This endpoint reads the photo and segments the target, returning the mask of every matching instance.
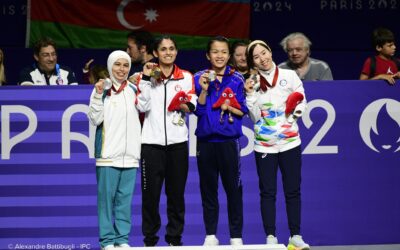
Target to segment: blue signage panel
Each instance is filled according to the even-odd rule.
[[[302,141],[303,163],[302,194],[302,235],[312,245],[399,244],[400,220],[400,202],[398,198],[400,170],[400,82],[391,87],[382,81],[327,81],[323,82],[308,82],[304,83],[308,105],[307,111],[299,122]],[[1,142],[0,163],[0,248],[33,247],[49,249],[98,247],[95,164],[93,157],[93,131],[86,116],[92,86],[46,86],[42,87],[0,87]],[[247,117],[244,121],[244,134],[242,141],[242,172],[244,207],[244,243],[249,244],[265,244],[259,202],[258,181],[252,148],[252,123]],[[186,224],[183,239],[185,245],[201,245],[205,235],[195,154],[195,116],[189,116],[190,136],[190,168],[186,191]],[[133,223],[131,245],[142,246],[140,177],[137,181],[133,202]],[[279,185],[277,205],[277,235],[282,243],[286,244],[289,236],[281,181]],[[229,244],[229,235],[225,196],[221,184],[220,193],[220,214],[218,236],[222,244]],[[164,226],[166,222],[166,202],[163,196],[160,207]],[[165,232],[163,226],[160,231],[161,239]]]

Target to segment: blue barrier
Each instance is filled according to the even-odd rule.
[[[322,82],[305,82],[305,89],[309,108],[299,123],[302,140],[303,160],[302,198],[303,206],[302,234],[311,245],[338,245],[399,244],[400,220],[400,202],[398,198],[400,170],[400,81],[393,87],[382,81],[326,81]],[[88,102],[92,86],[46,86],[42,87],[0,87],[1,132],[0,191],[0,248],[7,248],[8,244],[47,245],[97,246],[96,184],[91,131],[86,115]],[[247,117],[244,121],[245,135],[242,139],[242,177],[244,188],[244,241],[248,244],[263,244],[265,240],[259,208],[258,179],[252,152],[252,123]],[[186,193],[187,216],[183,239],[185,245],[201,245],[204,238],[204,230],[194,145],[195,116],[190,116],[190,167]],[[133,224],[131,242],[132,246],[142,246],[140,204],[140,178],[138,178],[133,203]],[[277,205],[277,234],[283,244],[289,236],[280,181]],[[228,224],[225,195],[220,191],[220,214],[218,235],[223,245],[229,242]],[[163,197],[160,208],[165,225],[166,203]],[[161,238],[165,232],[163,227],[160,231]]]

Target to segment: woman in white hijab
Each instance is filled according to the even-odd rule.
[[[98,189],[98,216],[100,241],[101,249],[114,249],[114,247],[129,247],[128,238],[131,227],[131,206],[136,178],[136,173],[139,166],[141,142],[141,128],[136,107],[137,99],[137,87],[131,83],[127,79],[131,64],[130,56],[125,52],[117,50],[111,53],[108,58],[107,65],[109,73],[111,79],[100,79],[96,84],[91,96],[88,116],[91,123],[97,127],[96,132],[95,147],[96,169]]]

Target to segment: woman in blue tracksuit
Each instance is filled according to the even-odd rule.
[[[206,229],[206,237],[203,245],[218,245],[220,241],[216,238],[219,211],[218,192],[218,179],[220,174],[227,197],[228,203],[229,226],[232,245],[242,245],[243,214],[242,185],[240,174],[240,151],[239,138],[242,134],[242,116],[248,112],[245,102],[244,87],[244,80],[242,76],[227,64],[229,59],[229,41],[223,37],[215,37],[208,42],[206,55],[211,64],[211,68],[195,73],[195,88],[198,99],[195,114],[198,118],[196,133],[197,139],[197,163],[199,172],[204,221]],[[229,88],[233,93],[227,95],[235,98],[237,102],[224,100],[221,105],[216,105],[226,94]]]

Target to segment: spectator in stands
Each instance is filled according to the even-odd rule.
[[[296,32],[290,34],[283,39],[280,44],[288,55],[288,60],[278,65],[279,68],[296,70],[295,71],[300,78],[300,79],[305,81],[328,80],[333,80],[332,72],[329,66],[326,62],[312,58],[310,57],[311,51],[310,52],[311,41],[302,33]]]
[[[93,64],[94,59],[90,59],[85,65],[85,67],[83,69],[83,83],[88,84],[94,84],[100,80],[100,79],[104,79],[109,78],[109,76],[108,71],[106,67],[102,65],[95,65],[91,66],[92,62]]]
[[[4,84],[6,81],[5,71],[4,62],[4,54],[1,48],[0,51],[0,86]]]
[[[197,97],[194,92],[192,73],[181,69],[174,64],[178,52],[175,41],[170,36],[163,36],[156,40],[153,52],[158,59],[159,64],[148,62],[144,65],[142,77],[139,81],[139,88],[141,92],[138,106],[140,111],[145,112],[145,116],[142,133],[142,228],[145,246],[155,246],[159,239],[157,234],[161,224],[159,209],[160,197],[165,180],[165,191],[167,198],[167,212],[168,222],[166,228],[165,241],[171,246],[180,246],[184,228],[185,214],[185,201],[184,196],[189,164],[188,139],[188,128],[186,123],[185,114],[195,110]]]
[[[218,188],[220,175],[227,197],[230,240],[231,245],[242,245],[243,211],[240,153],[240,144],[239,139],[242,135],[242,117],[249,112],[245,104],[244,87],[244,80],[241,74],[227,64],[230,56],[229,51],[229,41],[224,37],[218,36],[209,40],[207,47],[206,56],[211,65],[211,70],[207,69],[196,73],[194,79],[198,103],[195,113],[198,118],[196,131],[197,141],[197,164],[199,173],[203,212],[203,218],[206,230],[206,235],[203,246],[216,246],[220,243],[216,236],[218,224],[219,211]]]
[[[238,40],[234,42],[233,42],[230,49],[230,55],[231,53],[230,61],[230,65],[236,69],[240,74],[242,74],[245,79],[247,79],[250,75],[249,69],[247,65],[246,56],[246,50],[248,43],[244,41],[240,41]]]
[[[385,80],[391,85],[395,84],[396,79],[400,79],[400,60],[394,57],[396,49],[395,38],[393,32],[386,28],[376,28],[372,33],[372,46],[377,54],[366,59],[364,63],[360,77],[360,80],[368,80],[366,79],[376,80],[380,79]]]
[[[45,37],[36,42],[34,46],[34,58],[36,62],[32,65],[27,67],[21,71],[19,85],[76,85],[78,84],[75,78],[75,74],[68,67],[59,65],[57,62],[56,44],[51,38]]]
[[[105,81],[101,79],[94,86],[90,99],[88,116],[91,123],[96,126],[95,149],[97,186],[97,203],[100,245],[102,250],[114,249],[115,247],[129,248],[128,238],[131,230],[132,200],[136,179],[136,175],[139,165],[141,149],[141,129],[135,102],[138,101],[136,96],[137,90],[136,86],[127,81],[131,63],[129,55],[125,51],[118,50],[112,52],[109,56],[107,62],[108,71],[111,79],[111,85],[109,89],[105,89]]]
[[[145,63],[150,61],[155,62],[157,61],[152,61],[154,57],[153,54],[153,48],[154,38],[152,34],[146,31],[142,30],[137,30],[130,32],[127,36],[127,52],[130,56],[132,61],[132,68],[130,74],[135,74],[133,73],[141,72]]]
[[[245,89],[247,94],[246,101],[249,111],[250,117],[254,123],[255,141],[254,147],[257,171],[259,178],[259,183],[261,202],[261,211],[267,244],[279,244],[276,235],[276,210],[277,176],[278,166],[281,171],[285,197],[287,214],[290,233],[289,244],[299,249],[309,249],[309,245],[304,242],[300,234],[301,208],[301,167],[302,163],[301,152],[301,141],[298,131],[297,118],[301,117],[306,107],[305,95],[302,82],[293,70],[281,69],[276,66],[272,58],[272,51],[264,41],[256,40],[249,44],[246,55],[249,67],[258,69],[259,81],[255,83],[253,77],[246,80]]]

